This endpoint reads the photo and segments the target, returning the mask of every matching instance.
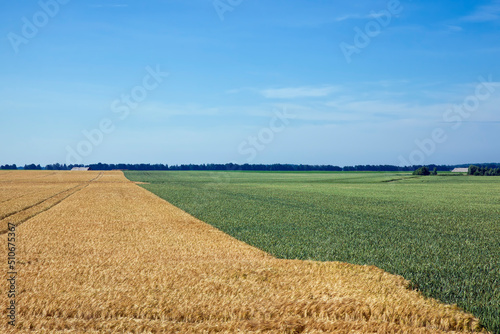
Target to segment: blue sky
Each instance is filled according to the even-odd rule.
[[[397,1],[215,0],[160,0],[143,1],[121,0],[43,0],[3,2],[0,14],[0,110],[2,118],[0,136],[0,163],[121,163],[290,163],[346,165],[363,164],[449,164],[473,162],[500,162],[498,140],[500,131],[500,1]]]

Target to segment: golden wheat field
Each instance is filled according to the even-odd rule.
[[[196,219],[126,179],[122,172],[37,172],[15,171],[0,174],[0,214],[2,227],[0,257],[3,271],[7,272],[7,221],[19,224],[16,229],[17,311],[15,328],[7,323],[8,287],[5,278],[1,286],[2,306],[0,332],[41,333],[303,333],[420,333],[471,332],[479,329],[478,320],[456,308],[424,297],[418,292],[408,289],[408,281],[371,266],[361,266],[335,262],[320,262],[276,259],[261,251],[235,239]]]

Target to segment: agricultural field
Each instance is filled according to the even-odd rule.
[[[1,189],[12,189],[12,200],[8,191],[2,191],[2,200],[9,200],[16,211],[5,205],[0,213],[6,220],[32,208],[37,210],[15,219],[15,239],[16,267],[15,294],[16,318],[14,328],[7,323],[8,290],[13,288],[5,282],[0,285],[1,303],[0,333],[54,333],[61,332],[96,333],[236,333],[322,333],[326,332],[433,333],[483,331],[477,318],[453,305],[446,305],[411,288],[409,281],[373,266],[333,262],[278,259],[199,220],[125,178],[122,172],[16,172],[0,175]],[[187,198],[186,189],[203,190],[190,199],[201,209],[207,174],[135,174],[136,178],[148,178],[166,192],[172,180],[172,190],[181,191],[178,198]],[[263,178],[242,175],[240,191],[247,191],[239,199],[241,204],[237,209],[253,217],[262,216],[261,208],[255,206],[253,215],[248,211],[246,199],[258,198],[252,184]],[[226,206],[216,202],[204,206],[203,212],[218,204],[222,223],[227,225]],[[217,183],[212,201],[229,192],[224,190],[230,183]],[[0,257],[7,272],[7,247],[1,246]],[[266,175],[275,188],[284,176]],[[0,243],[7,245],[7,233],[1,233]],[[279,191],[275,189],[277,203],[283,204],[286,199],[277,197]],[[58,198],[56,203],[39,206],[52,198]],[[31,206],[27,199],[31,192],[39,195],[31,197]],[[267,238],[275,238],[270,228]],[[323,176],[317,175],[318,186]],[[351,183],[355,187],[365,183]],[[289,184],[294,185],[289,174]],[[262,238],[262,232],[255,240]]]
[[[46,171],[27,171],[22,173],[15,171],[3,171],[0,175],[0,233],[6,233],[8,222],[18,225],[41,212],[49,209],[71,195],[85,187],[94,179],[100,177],[101,173],[75,174],[61,173]]]
[[[421,177],[403,173],[268,173],[232,172],[126,172],[130,180],[144,182],[141,186],[189,213],[236,238],[265,251],[277,258],[322,261],[338,261],[361,265],[373,265],[390,273],[400,275],[410,282],[412,288],[448,304],[455,304],[478,317],[489,330],[500,334],[500,177],[477,177],[444,175]]]

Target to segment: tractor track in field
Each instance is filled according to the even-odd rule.
[[[20,199],[21,198],[31,194],[37,194],[44,191],[45,190],[39,190],[41,191],[33,192],[27,191],[26,193],[13,197],[0,201],[0,204]],[[56,174],[57,173],[51,173],[51,174],[35,178],[38,179]],[[2,180],[4,181],[0,181],[1,182],[17,182],[14,180],[15,181],[7,180]],[[0,220],[1,220],[8,216],[9,215],[3,215],[5,216],[0,216]],[[12,213],[10,214],[14,214],[27,208],[22,209]],[[57,193],[52,196],[55,196],[59,194],[60,193]],[[68,190],[70,189],[66,189],[61,192],[63,192]],[[27,179],[22,179],[21,181],[25,180],[29,180]],[[44,199],[45,200],[49,199],[51,197]],[[0,176],[3,175],[1,172]],[[8,173],[6,173],[3,174],[7,174]]]
[[[1,201],[0,200],[0,204],[1,204],[11,201],[16,200],[25,196],[31,193],[29,192],[26,193],[15,197],[14,197]],[[35,192],[37,193],[41,192],[40,190],[39,192]]]
[[[17,226],[45,211],[50,209],[63,201],[72,195],[84,189],[92,183],[98,180],[102,177],[103,173],[99,173],[96,177],[90,180],[73,187],[60,192],[36,203],[23,208],[23,209],[17,211],[0,217],[0,236],[8,231],[7,227],[10,222]]]
[[[33,192],[27,191],[26,193],[13,197],[0,201],[0,205],[1,204],[12,201],[17,200],[28,195],[33,194],[37,194],[42,192],[45,190],[38,190],[40,191]],[[68,190],[69,189],[64,189],[63,192]],[[60,194],[58,193],[54,195],[53,196]],[[4,219],[0,217],[0,221],[2,219]]]
[[[383,183],[389,183],[398,182],[400,181],[412,179],[419,178],[419,176],[411,176],[407,177],[395,178],[393,179],[381,181]]]

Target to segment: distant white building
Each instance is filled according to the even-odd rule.
[[[460,173],[466,173],[468,172],[468,168],[455,168],[451,171],[453,172]]]
[[[91,168],[87,167],[74,167],[70,170],[73,171],[87,171]]]

